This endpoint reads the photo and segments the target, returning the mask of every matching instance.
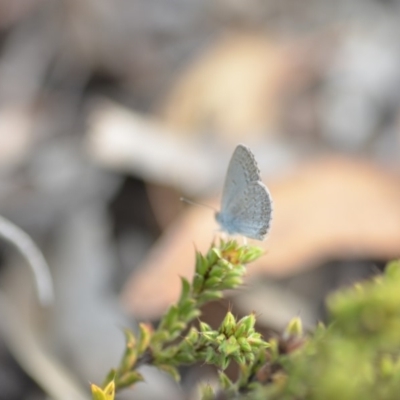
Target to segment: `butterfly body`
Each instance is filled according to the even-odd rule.
[[[268,232],[270,225],[272,209],[272,202],[271,197],[267,188],[261,181],[260,173],[254,156],[248,147],[240,144],[236,147],[229,164],[224,186],[221,204],[221,211],[216,213],[216,220],[221,226],[221,228],[229,234],[237,234],[245,236],[252,239],[263,240]]]

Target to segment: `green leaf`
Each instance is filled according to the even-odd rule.
[[[186,352],[181,352],[177,354],[173,357],[174,364],[187,364],[192,363],[196,360],[194,355],[189,352],[190,351],[184,351]]]
[[[198,308],[194,309],[189,313],[186,316],[186,322],[188,323],[199,317],[201,314],[201,312]]]
[[[199,274],[199,276],[204,276],[207,272],[209,268],[208,260],[199,252],[196,252],[196,274]]]
[[[194,276],[193,285],[193,290],[195,293],[199,293],[202,290],[204,282],[204,276],[202,275],[197,274]]]
[[[191,298],[184,300],[183,301],[179,303],[178,309],[180,316],[186,320],[187,320],[186,316],[195,308],[196,304],[195,300]]]
[[[225,356],[221,355],[219,359],[219,364],[222,370],[223,370],[227,369],[230,363],[230,358]]]
[[[249,335],[247,339],[247,341],[252,347],[253,348],[265,348],[270,347],[270,344],[262,339],[260,334],[258,333],[254,333],[250,335]]]
[[[116,382],[112,381],[104,388],[105,397],[106,395],[106,400],[114,400],[115,394],[115,383]]]
[[[169,332],[165,330],[158,330],[154,332],[151,337],[151,341],[152,345],[163,343],[169,340],[170,336]]]
[[[219,278],[223,276],[226,270],[226,267],[221,266],[217,264],[212,268],[211,269],[208,276],[211,278],[215,277],[219,277]]]
[[[232,268],[232,265],[231,261],[225,258],[221,258],[217,261],[216,265],[223,269],[224,271],[229,270]]]
[[[103,389],[93,384],[91,385],[92,397],[93,400],[114,400],[115,396],[115,385],[114,381],[112,381]]]
[[[192,327],[186,336],[185,341],[191,345],[193,345],[198,341],[199,337],[199,333],[196,328]]]
[[[216,363],[218,359],[218,355],[215,350],[211,347],[209,347],[206,349],[205,358],[205,362],[210,364],[214,364]]]
[[[126,339],[126,349],[123,357],[120,364],[119,370],[123,372],[128,371],[133,368],[133,367],[136,362],[138,355],[138,347],[136,343],[136,339],[134,335],[129,329],[125,329],[124,331]]]
[[[91,385],[92,399],[95,400],[106,400],[106,397],[104,391],[99,387],[93,384]]]
[[[218,332],[216,331],[206,331],[208,332],[203,332],[201,335],[201,341],[199,341],[203,344],[207,342],[211,342],[211,343],[215,342],[218,336]]]
[[[164,329],[168,330],[174,322],[178,319],[179,313],[177,305],[172,305],[169,309],[167,313],[163,318],[160,324],[159,330],[160,329]]]
[[[208,302],[221,299],[223,297],[223,293],[220,291],[212,291],[210,290],[200,295],[197,300],[199,305],[202,305]]]
[[[228,356],[234,353],[238,353],[240,351],[240,347],[235,337],[231,336],[219,346],[218,350],[219,350],[222,355]]]
[[[249,361],[247,362],[253,363],[255,361],[255,357],[254,353],[246,353],[244,354],[245,358]]]
[[[177,331],[181,332],[186,329],[187,325],[187,323],[183,321],[177,321],[172,325],[170,329],[171,329],[171,333]]]
[[[182,287],[181,294],[180,298],[179,303],[181,303],[187,300],[190,295],[191,291],[191,286],[189,282],[186,278],[182,277],[181,276],[181,281]]]
[[[384,377],[388,378],[392,376],[393,375],[395,366],[391,355],[387,354],[383,354],[380,360],[379,364],[380,374]]]
[[[208,261],[209,265],[214,265],[217,261],[218,259],[222,258],[221,252],[219,248],[213,247],[209,252],[207,256]]]
[[[399,260],[395,260],[390,262],[386,265],[385,272],[385,276],[391,278],[391,279],[400,280],[400,258]]]
[[[243,284],[243,279],[239,277],[231,277],[233,278],[225,279],[223,280],[218,288],[221,289],[234,289],[238,287]]]
[[[248,343],[247,338],[241,337],[239,338],[238,339],[238,343],[240,346],[241,351],[246,352],[251,352],[252,350],[252,348],[250,344]]]
[[[227,251],[237,250],[239,246],[236,240],[229,240],[229,241],[225,243],[226,242],[221,241],[221,243],[220,247]]]
[[[139,334],[139,339],[137,347],[137,351],[139,355],[142,355],[148,348],[150,344],[152,337],[153,329],[151,325],[150,324],[140,323],[139,326],[140,336]]]
[[[233,357],[236,362],[239,366],[246,365],[246,356],[241,354],[236,353],[236,354],[233,355]]]
[[[235,335],[238,339],[241,336],[247,337],[252,330],[253,332],[256,321],[255,315],[252,312],[250,315],[242,317],[238,322],[236,326]]]
[[[168,341],[172,341],[176,339],[181,336],[184,329],[182,329],[178,326],[175,328],[171,328],[169,337]],[[186,329],[186,324],[185,327]]]
[[[212,387],[208,384],[205,384],[200,387],[201,393],[201,400],[215,400],[215,393]]]
[[[208,289],[218,287],[221,282],[222,278],[223,277],[219,277],[215,276],[206,280],[204,286]]]
[[[155,362],[161,364],[166,360],[170,359],[174,357],[178,351],[178,346],[170,346],[163,349],[155,356]],[[160,363],[160,359],[162,360]]]
[[[177,369],[173,366],[171,365],[164,364],[160,365],[157,365],[157,367],[170,375],[171,375],[176,382],[179,382],[181,378],[179,373]]]
[[[201,332],[205,332],[212,331],[213,330],[210,325],[204,322],[200,321],[199,324],[200,330]]]
[[[107,375],[103,382],[102,387],[106,387],[110,382],[115,380],[116,372],[116,370],[115,369],[111,369]]]
[[[260,257],[264,252],[264,250],[258,247],[252,246],[252,247],[247,248],[245,253],[241,258],[241,263],[246,264],[252,262]]]
[[[218,373],[219,377],[219,381],[222,387],[222,388],[226,390],[231,388],[233,385],[232,381],[228,378],[228,377],[223,371],[219,371]]]
[[[229,270],[225,275],[224,279],[236,278],[238,277],[243,278],[246,273],[246,268],[241,265],[235,265],[233,269]]]
[[[117,378],[116,383],[117,388],[120,389],[124,388],[129,387],[135,384],[135,383],[143,381],[143,378],[141,374],[136,371],[131,371],[125,373]]]

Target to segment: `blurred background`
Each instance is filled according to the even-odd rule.
[[[230,306],[237,316],[256,310],[261,331],[278,333],[293,316],[300,315],[307,330],[325,318],[324,298],[333,290],[378,273],[389,259],[400,257],[400,2],[388,0],[293,1],[185,0],[0,0],[0,214],[26,231],[44,253],[54,281],[55,302],[45,309],[38,302],[31,270],[12,245],[0,241],[0,400],[89,399],[89,382],[100,383],[110,367],[117,365],[125,345],[121,327],[135,328],[137,320],[155,322],[179,294],[180,276],[193,276],[194,248],[205,251],[219,232],[211,210],[180,203],[181,195],[218,208],[224,177],[232,151],[239,142],[252,148],[275,204],[271,231],[263,246],[267,254],[249,267],[246,286],[227,300],[206,306],[203,318],[215,327]],[[149,368],[143,370],[147,382],[121,394],[121,399],[196,399],[195,384],[200,378],[212,382],[216,372],[204,365],[184,371],[180,389],[165,375]]]

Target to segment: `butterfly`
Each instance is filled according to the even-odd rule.
[[[252,239],[263,240],[268,232],[270,227],[272,211],[272,200],[269,192],[265,185],[261,182],[260,172],[253,154],[247,146],[239,144],[236,148],[231,158],[228,168],[223,190],[221,205],[221,210],[214,215],[221,228],[229,234],[238,234]]]

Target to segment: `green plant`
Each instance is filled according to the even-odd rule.
[[[126,349],[119,366],[115,369],[111,370],[101,387],[106,389],[110,382],[114,382],[116,391],[132,385],[143,379],[137,368],[144,364],[150,364],[170,374],[176,380],[180,379],[177,366],[188,365],[201,361],[217,365],[223,372],[232,360],[244,366],[252,366],[268,345],[255,330],[255,318],[253,314],[236,321],[232,313],[228,312],[218,329],[214,330],[204,322],[199,321],[199,329],[188,326],[201,315],[200,307],[210,301],[222,298],[224,290],[236,288],[242,284],[246,269],[245,265],[259,257],[262,253],[261,249],[255,247],[239,246],[235,241],[221,242],[218,247],[213,245],[205,256],[196,252],[196,261],[195,272],[192,283],[182,277],[182,288],[179,301],[168,310],[161,320],[156,330],[146,324],[139,324],[139,334],[135,336],[130,330],[125,330],[126,342]],[[227,377],[221,372],[221,379],[225,387],[229,386]],[[106,391],[94,385],[91,390]]]
[[[202,400],[212,400],[223,393],[226,399],[241,398],[251,400],[271,400],[308,399],[312,400],[347,399],[386,400],[399,398],[400,386],[400,262],[393,262],[388,266],[384,275],[333,294],[327,301],[330,317],[328,326],[319,325],[308,338],[303,335],[300,318],[294,318],[279,337],[265,341],[255,329],[255,315],[251,314],[238,320],[229,311],[217,330],[199,320],[199,329],[189,325],[200,317],[200,306],[211,300],[222,298],[224,289],[234,289],[241,285],[246,269],[245,265],[263,254],[260,249],[246,246],[240,247],[235,241],[221,242],[218,247],[213,245],[206,255],[196,254],[196,268],[192,283],[183,278],[180,300],[168,310],[155,330],[150,325],[140,324],[138,336],[126,329],[126,349],[119,366],[109,373],[102,386],[92,385],[93,400],[114,400],[114,386],[116,392],[143,380],[137,368],[144,364],[150,364],[172,375],[174,379],[179,380],[178,366],[189,365],[200,361],[218,366],[220,387],[217,391],[206,385],[202,387]],[[237,363],[240,372],[237,381],[231,381],[224,371],[231,362]]]

